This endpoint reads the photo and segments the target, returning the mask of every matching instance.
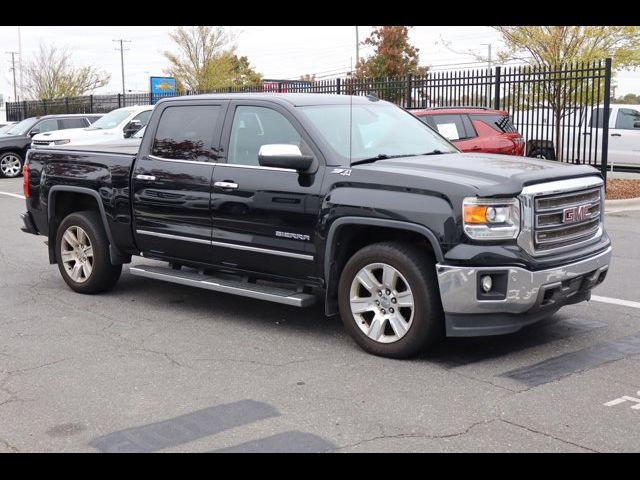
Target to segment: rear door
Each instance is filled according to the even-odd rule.
[[[270,102],[234,101],[230,105],[223,133],[223,147],[227,157],[215,167],[212,196],[213,234],[213,254],[215,262],[221,265],[249,271],[274,275],[308,279],[315,276],[315,231],[321,206],[320,191],[324,169],[320,153],[294,116],[284,108]],[[299,146],[303,154],[315,156],[314,174],[301,175],[294,170],[259,166],[258,151],[264,144],[293,144]]]
[[[611,125],[609,132],[610,137],[609,142],[608,165],[617,165],[615,164],[640,166],[640,108],[630,106],[628,107],[619,107],[615,116],[615,120]]]
[[[480,140],[467,114],[437,114],[431,116],[434,128],[442,135],[464,152],[468,152],[481,151],[482,145]]]
[[[141,157],[136,161],[132,175],[132,183],[135,237],[139,248],[144,252],[165,257],[205,263],[210,261],[211,222],[210,205],[211,181],[215,163],[218,157],[221,127],[227,106],[225,101],[183,101],[158,106],[157,121],[150,125],[141,148]]]

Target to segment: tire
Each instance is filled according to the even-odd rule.
[[[555,160],[555,156],[553,150],[546,148],[536,148],[531,151],[529,156],[533,158],[537,158],[551,160]]]
[[[348,260],[341,274],[338,289],[339,310],[345,328],[360,347],[371,354],[393,358],[408,358],[426,349],[443,336],[444,319],[435,268],[435,260],[430,253],[410,244],[395,242],[383,242],[370,245],[361,249]],[[405,307],[410,296],[412,300],[412,309]],[[358,274],[365,279],[364,283],[357,278]],[[385,279],[390,292],[386,294]],[[385,278],[385,272],[392,274]],[[364,286],[368,281],[370,289]],[[367,272],[373,274],[373,280]]]
[[[96,212],[90,211],[74,212],[64,218],[58,228],[56,239],[56,253],[58,268],[64,280],[71,289],[79,293],[92,294],[103,292],[113,287],[120,277],[122,265],[111,265],[109,253],[109,242],[100,217]],[[87,245],[91,248],[90,252],[84,248],[72,249],[77,243]]]
[[[19,177],[22,173],[22,168],[24,161],[22,157],[19,153],[13,152],[5,152],[0,155],[0,177],[10,178],[14,178]]]

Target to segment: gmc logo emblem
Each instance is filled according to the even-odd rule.
[[[592,204],[585,204],[579,206],[567,208],[563,210],[563,223],[573,223],[577,222],[582,221],[591,217],[590,209],[592,206]]]

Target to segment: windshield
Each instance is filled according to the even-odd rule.
[[[38,117],[32,117],[24,120],[18,123],[4,134],[19,135],[26,135],[32,126],[38,121]]]
[[[102,117],[98,120],[93,123],[89,128],[96,129],[109,129],[117,127],[121,123],[134,112],[129,109],[119,109],[113,111]]]
[[[306,106],[298,107],[345,163],[382,156],[389,157],[418,155],[438,151],[442,153],[455,153],[457,149],[414,116],[391,104],[373,102],[369,104],[359,104],[351,106],[347,104]],[[350,145],[349,131],[350,117],[353,131]]]
[[[13,124],[8,124],[2,127],[0,127],[0,134],[4,134],[14,127],[16,125],[12,123]]]

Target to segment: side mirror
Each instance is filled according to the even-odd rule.
[[[123,131],[125,138],[128,138],[134,134],[141,128],[142,128],[142,123],[138,120],[133,120],[130,122],[124,127]]]
[[[291,169],[301,172],[307,171],[313,162],[313,157],[303,155],[297,145],[285,144],[269,144],[261,146],[258,155],[259,164],[262,166]]]
[[[640,122],[634,122],[634,124],[633,128],[636,129],[640,129]]]
[[[40,133],[40,130],[37,128],[33,128],[29,133],[30,136],[32,137]]]

